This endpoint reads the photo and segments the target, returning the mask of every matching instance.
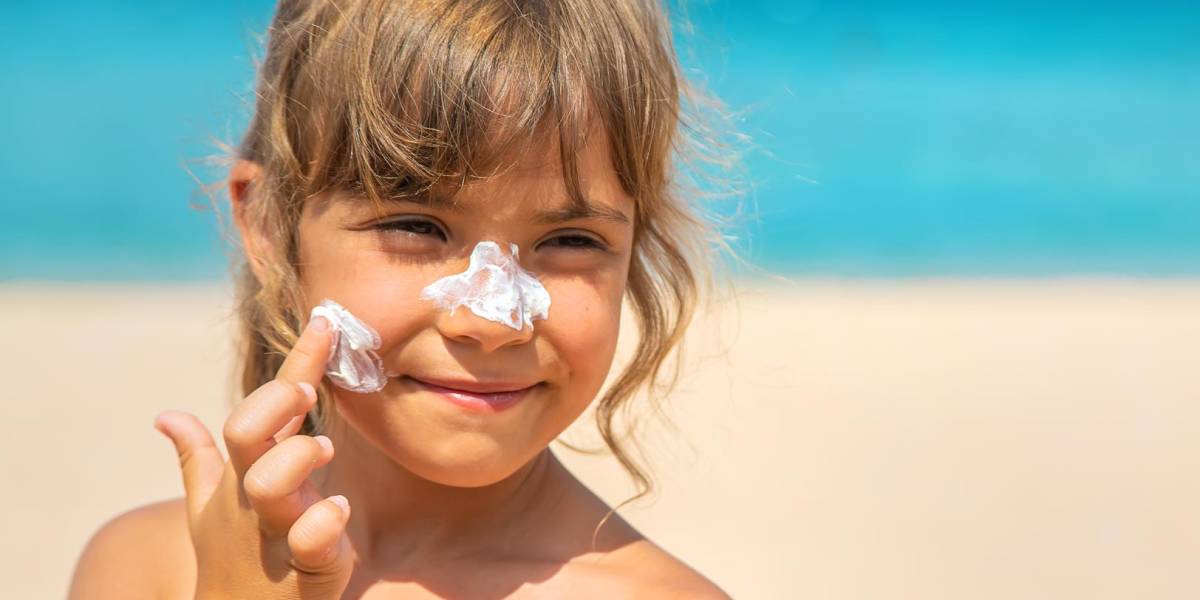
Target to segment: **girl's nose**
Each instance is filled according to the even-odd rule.
[[[518,331],[504,324],[488,320],[476,315],[464,307],[459,307],[452,316],[449,311],[440,311],[435,326],[444,337],[460,342],[478,344],[484,352],[491,352],[503,347],[519,345],[527,342],[533,337],[533,329],[527,325]]]

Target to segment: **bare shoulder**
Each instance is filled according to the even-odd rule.
[[[102,525],[87,543],[76,565],[69,593],[69,600],[103,600],[111,598],[149,598],[190,596],[189,582],[195,579],[194,553],[191,546],[184,499],[180,498],[145,505],[117,515]]]
[[[731,597],[712,581],[686,563],[646,537],[618,514],[612,514],[600,530],[595,547],[590,551],[581,553],[567,561],[556,584],[568,586],[574,597],[579,597],[579,589],[588,590],[599,598],[615,598],[727,600]],[[556,593],[560,588],[550,587],[548,591]]]
[[[562,477],[563,499],[546,512],[554,517],[545,520],[542,541],[561,540],[551,559],[563,566],[535,597],[669,599],[729,600],[730,596],[704,575],[645,536],[556,460],[551,464]]]
[[[719,600],[729,600],[730,596],[711,580],[683,561],[648,539],[639,535],[638,539],[607,553],[598,563],[604,570],[613,575],[622,589],[622,597],[641,598]]]

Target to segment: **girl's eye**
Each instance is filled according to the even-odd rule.
[[[429,219],[413,218],[406,218],[377,224],[374,228],[390,235],[394,234],[403,237],[435,236],[442,241],[447,241],[447,236],[442,228],[437,224]]]
[[[575,250],[607,250],[606,245],[590,235],[572,233],[555,236],[544,241],[541,245],[546,245],[559,248]]]

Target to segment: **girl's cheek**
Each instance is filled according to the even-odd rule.
[[[401,263],[384,253],[352,247],[313,257],[304,273],[307,303],[314,305],[327,297],[341,304],[377,331],[383,340],[385,352],[390,343],[408,338],[433,321],[434,306],[420,298],[421,292],[426,285],[439,277],[438,265]]]
[[[579,282],[565,283],[558,285],[546,285],[551,297],[550,317],[544,321],[535,321],[535,330],[553,344],[558,355],[568,363],[573,374],[590,379],[598,377],[602,380],[610,365],[617,341],[620,319],[620,297],[601,287],[586,285]]]

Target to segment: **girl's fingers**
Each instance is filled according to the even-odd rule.
[[[250,504],[258,515],[262,529],[270,534],[282,535],[288,531],[299,516],[320,497],[316,490],[307,480],[313,470],[328,463],[333,458],[333,447],[326,436],[311,437],[298,435],[287,438],[269,450],[248,469],[243,479],[243,488]]]
[[[231,461],[239,477],[244,476],[246,469],[276,443],[275,435],[286,427],[293,417],[306,413],[316,402],[315,386],[321,381],[330,350],[331,333],[327,319],[317,317],[307,326],[286,358],[276,377],[247,396],[234,410],[226,422],[223,431]]]
[[[343,572],[348,579],[353,563],[353,556],[345,530],[350,513],[350,507],[344,496],[337,495],[313,504],[299,517],[288,532],[288,545],[292,555],[293,566],[303,575],[335,575]]]
[[[296,415],[279,431],[272,437],[277,443],[297,433],[304,423],[305,415]]]
[[[316,402],[315,390],[308,386],[276,380],[272,380],[264,384],[249,395],[234,409],[224,424],[223,432],[229,457],[239,478],[243,477],[247,469],[276,443],[275,435],[282,430],[294,417],[305,414]]]
[[[275,379],[296,383],[303,382],[316,386],[324,376],[326,364],[330,356],[334,334],[327,319],[318,316],[310,321],[278,370]]]
[[[157,415],[154,421],[154,427],[172,441],[179,457],[189,515],[196,516],[210,498],[220,481],[224,470],[224,459],[204,425],[193,415],[180,411],[168,410]]]

